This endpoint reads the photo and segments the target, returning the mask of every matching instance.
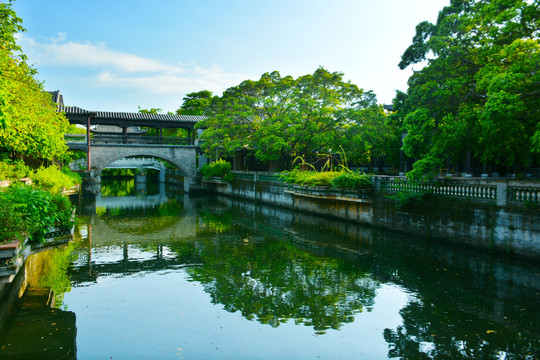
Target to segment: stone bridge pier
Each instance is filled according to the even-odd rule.
[[[90,166],[94,173],[94,177],[98,180],[102,170],[115,161],[129,157],[139,156],[152,157],[164,160],[170,163],[179,169],[184,178],[184,191],[189,192],[196,184],[195,180],[197,169],[196,170],[197,146],[181,146],[159,145],[131,145],[109,144],[96,144],[91,146],[91,162]]]

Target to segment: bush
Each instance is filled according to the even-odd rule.
[[[331,184],[335,187],[340,187],[344,188],[357,189],[368,188],[372,186],[371,176],[364,174],[351,171],[343,172],[338,176],[332,180]]]
[[[338,176],[339,172],[335,172],[331,171],[327,172],[305,171],[299,169],[295,169],[291,171],[284,173],[285,181],[289,183],[294,184],[310,186],[330,186],[333,179]]]
[[[349,170],[320,172],[314,171],[304,171],[296,169],[289,172],[285,172],[283,176],[288,183],[309,186],[327,186],[348,188],[355,189],[366,188],[371,187],[371,179],[369,175],[362,174],[357,172],[353,172]]]
[[[73,185],[77,185],[82,183],[82,179],[79,173],[76,172],[70,169],[69,167],[65,166],[61,168],[61,172],[66,175],[73,181]]]
[[[5,162],[0,162],[0,180],[14,180],[26,177],[32,174],[32,170],[22,162],[19,161],[11,163]]]
[[[53,194],[41,189],[17,183],[6,189],[0,192],[0,207],[5,208],[12,207],[7,213],[12,219],[17,218],[21,221],[28,233],[30,242],[40,242],[44,240],[44,235],[48,232],[50,227],[54,226],[70,228],[73,224],[72,215],[73,207],[68,198],[60,194]],[[10,236],[16,235],[18,230],[5,230],[0,227],[0,239],[6,239]],[[22,226],[19,221],[18,226]]]
[[[64,188],[69,188],[77,184],[80,184],[81,180],[80,176],[72,171],[68,168],[64,168],[61,170],[55,166],[45,167],[39,167],[31,177],[36,185],[52,193],[59,193]]]
[[[18,212],[13,204],[9,202],[5,202],[0,200],[0,243],[3,243],[15,240],[22,240],[24,233],[26,229],[26,225],[22,218],[21,214]]]
[[[224,160],[220,159],[213,163],[202,166],[200,170],[201,174],[206,177],[212,177],[214,176],[219,177],[223,177],[227,176],[230,171],[232,167],[230,163]]]

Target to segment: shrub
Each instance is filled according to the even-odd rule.
[[[52,225],[70,228],[73,224],[72,216],[73,206],[66,197],[60,194],[53,194],[41,189],[17,183],[8,188],[0,193],[0,207],[5,208],[11,206],[11,211],[10,216],[19,218],[23,223],[28,233],[30,242],[39,242],[44,240],[44,236]],[[0,238],[5,238],[9,235],[7,231],[4,235],[4,230],[0,228]]]
[[[21,240],[26,229],[26,225],[22,218],[21,214],[17,211],[15,207],[12,203],[3,201],[0,200],[0,243],[8,242],[14,240]]]
[[[330,186],[332,181],[341,172],[336,172],[330,171],[326,172],[308,171],[304,171],[299,169],[295,169],[291,171],[284,173],[284,177],[286,182],[293,184],[303,185],[310,186]]]
[[[32,170],[22,162],[19,161],[11,163],[5,162],[0,162],[0,180],[14,180],[22,178],[29,176],[32,172]]]
[[[31,177],[37,186],[41,187],[48,191],[52,193],[56,193],[60,192],[64,188],[69,188],[81,182],[80,176],[77,174],[66,168],[64,168],[61,170],[55,166],[45,167],[39,167]]]
[[[372,186],[371,176],[357,172],[349,171],[343,171],[339,176],[335,177],[332,181],[332,186],[336,187],[340,187],[354,189],[368,188]]]
[[[230,172],[232,167],[230,163],[224,160],[220,159],[213,163],[202,166],[200,170],[201,174],[206,177],[210,177],[215,176],[220,177],[224,177]]]
[[[353,172],[349,170],[320,172],[314,171],[304,171],[296,169],[289,172],[283,173],[282,177],[287,183],[309,186],[327,186],[349,188],[355,189],[371,187],[371,179],[369,175],[362,174],[357,172]]]
[[[61,172],[66,175],[73,181],[73,185],[81,184],[82,183],[82,179],[79,173],[76,172],[71,170],[69,167],[65,166],[61,168]]]

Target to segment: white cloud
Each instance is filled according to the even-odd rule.
[[[216,94],[231,86],[237,85],[246,78],[244,75],[225,73],[220,67],[213,67],[209,69],[203,69],[196,67],[190,69],[185,69],[184,75],[158,74],[154,74],[146,76],[129,76],[107,72],[102,72],[98,74],[95,80],[95,85],[113,88],[134,88],[143,89],[154,94],[175,94],[192,92],[204,89],[209,90]]]
[[[57,37],[44,42],[39,42],[32,38],[20,34],[18,41],[31,61],[38,69],[43,66],[64,68],[68,67],[76,69],[80,68],[80,77],[85,79],[95,86],[110,88],[137,89],[146,91],[153,94],[184,94],[188,92],[206,89],[217,93],[237,84],[249,76],[242,74],[225,72],[221,67],[215,66],[204,68],[195,65],[179,64],[171,65],[159,59],[146,58],[133,54],[108,49],[104,43],[78,42],[68,41],[65,33],[59,33]]]

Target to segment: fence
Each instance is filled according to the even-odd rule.
[[[235,171],[232,172],[236,178],[247,179],[255,181],[264,181],[281,182],[286,181],[282,178],[280,173],[262,172]]]
[[[447,197],[476,200],[493,203],[502,206],[513,204],[514,205],[540,205],[540,183],[530,181],[526,182],[522,181],[489,180],[467,179],[446,179],[420,183],[408,181],[405,177],[395,177],[373,176],[374,185],[378,190],[386,192],[399,192],[430,193]]]
[[[500,206],[513,205],[540,205],[540,182],[526,181],[489,180],[471,179],[442,179],[429,182],[418,183],[409,181],[406,177],[374,176],[372,178],[375,189],[381,192],[398,192],[431,193],[439,196],[472,200],[481,202],[492,203]],[[237,171],[233,171],[236,178],[259,181],[285,182],[280,173],[257,172]]]

